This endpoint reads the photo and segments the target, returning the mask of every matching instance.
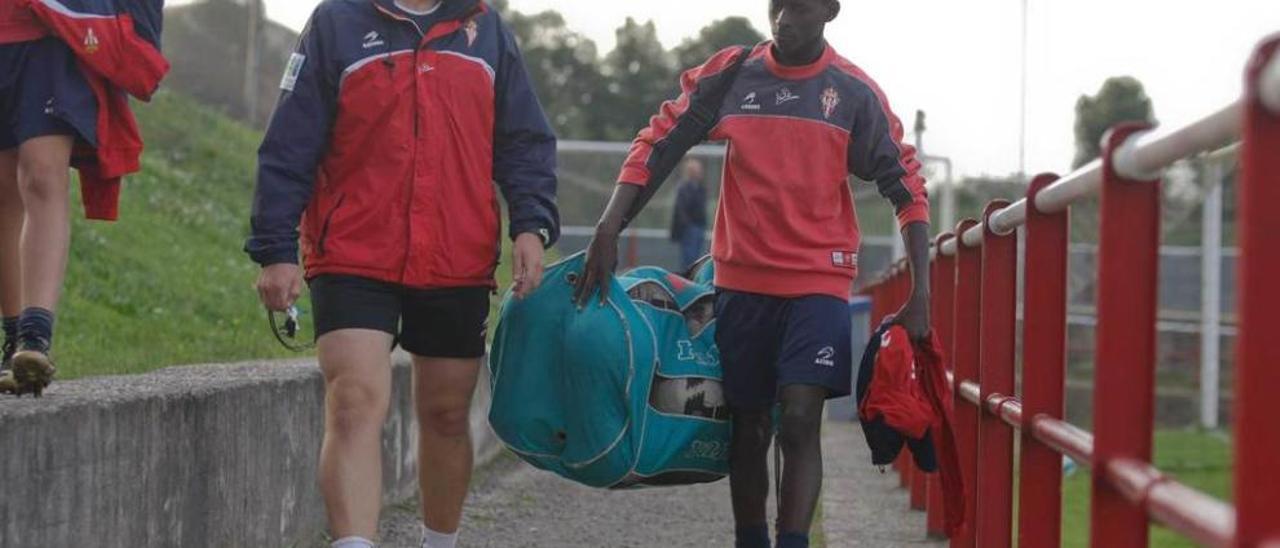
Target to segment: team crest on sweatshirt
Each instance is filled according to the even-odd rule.
[[[827,120],[831,118],[840,102],[839,92],[833,87],[829,87],[821,94],[821,100],[824,116]]]

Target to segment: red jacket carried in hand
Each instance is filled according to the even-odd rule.
[[[887,325],[878,330],[864,352],[857,383],[859,418],[872,453],[873,464],[884,466],[894,461],[905,443],[910,448],[916,465],[926,472],[939,471],[944,493],[946,532],[951,537],[964,526],[964,491],[953,430],[951,426],[952,392],[946,378],[945,360],[939,349],[941,345],[935,333],[922,343],[911,343],[905,329],[897,325]]]
[[[169,64],[159,51],[163,0],[17,0],[20,6],[28,10],[55,36],[62,40],[75,52],[85,77],[97,100],[98,111],[96,148],[76,150],[73,163],[79,171],[86,216],[91,219],[114,220],[118,217],[119,184],[122,176],[139,171],[143,142],[128,100],[128,95],[148,101],[169,69]]]

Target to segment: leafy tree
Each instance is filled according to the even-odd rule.
[[[1075,129],[1076,151],[1073,167],[1079,167],[1101,156],[1101,140],[1106,131],[1115,124],[1128,121],[1154,122],[1152,102],[1145,92],[1143,85],[1133,77],[1124,76],[1108,78],[1096,96],[1083,95],[1077,100]]]
[[[597,111],[604,128],[605,138],[615,140],[630,140],[656,110],[660,103],[676,94],[674,58],[663,47],[658,38],[655,25],[652,21],[641,24],[628,17],[625,24],[616,31],[617,45],[605,58],[603,72],[608,80],[607,95],[599,102],[603,108]]]
[[[702,64],[715,53],[727,47],[733,46],[754,45],[764,40],[764,36],[756,30],[747,18],[734,16],[716,21],[701,29],[697,37],[686,38],[674,51],[678,69],[685,70]]]
[[[584,36],[569,29],[562,15],[554,11],[547,11],[534,15],[525,15],[518,12],[505,12],[504,17],[520,44],[524,58],[536,91],[557,134],[563,137],[582,139],[600,139],[604,137],[603,130],[595,121],[594,113],[598,109],[597,100],[605,88],[604,78],[600,71],[596,45]]]

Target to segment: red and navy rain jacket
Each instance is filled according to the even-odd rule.
[[[712,247],[718,287],[780,297],[825,294],[848,300],[856,273],[859,235],[848,175],[876,183],[881,194],[893,202],[900,225],[929,220],[929,204],[915,150],[902,142],[903,128],[879,87],[863,71],[828,47],[816,63],[798,67],[782,66],[773,56],[771,41],[752,49],[722,100],[709,105],[707,97],[716,97],[742,49],[735,47],[719,52],[701,66],[683,73],[681,96],[664,104],[648,126],[639,133],[619,176],[619,184],[660,185],[691,146],[704,139],[728,142],[721,196],[716,217]],[[712,128],[690,140],[688,128]]]
[[[392,0],[325,0],[313,14],[283,77],[283,92],[259,153],[258,179],[246,252],[261,265],[298,261],[299,235],[308,278],[323,274],[355,275],[414,287],[492,286],[500,251],[500,210],[493,182],[501,189],[508,205],[511,237],[537,232],[548,246],[558,238],[555,163],[556,141],[533,90],[514,37],[495,12],[477,0],[446,0],[440,7],[440,22],[424,30],[392,9]]]
[[[76,150],[73,162],[79,173],[86,216],[91,219],[114,220],[118,217],[118,205],[121,177],[139,171],[143,141],[126,95],[149,101],[171,66],[160,52],[164,0],[17,0],[19,9],[27,9],[50,33],[66,43],[75,54],[88,84],[97,99],[96,143],[91,146],[83,144]]]

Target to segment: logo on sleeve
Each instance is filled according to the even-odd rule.
[[[306,60],[306,56],[299,53],[294,53],[291,56],[286,67],[280,86],[282,90],[292,92],[294,89],[301,70]]]
[[[376,47],[385,45],[385,41],[381,39],[380,34],[376,31],[371,31],[364,36],[363,45],[362,44],[363,49],[370,49]]]
[[[753,91],[748,94],[744,99],[742,105],[740,106],[741,110],[750,110],[757,111],[761,109],[760,105],[756,103],[757,93]]]

